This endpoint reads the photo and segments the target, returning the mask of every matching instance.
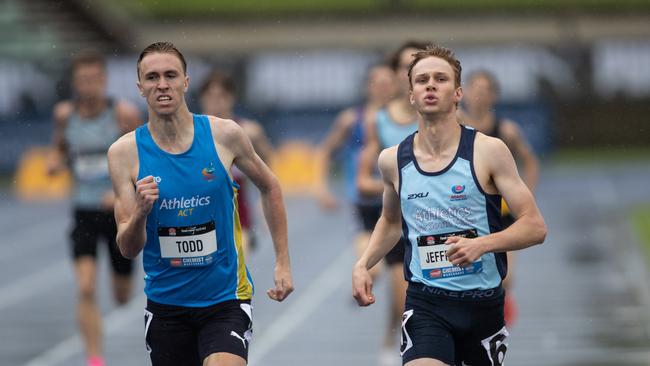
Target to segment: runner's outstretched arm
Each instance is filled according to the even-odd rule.
[[[245,134],[242,128],[234,122],[221,120],[219,139],[221,143],[233,153],[234,157],[233,163],[257,186],[260,191],[263,210],[266,221],[269,228],[274,245],[276,260],[274,279],[275,279],[275,287],[266,291],[269,297],[277,301],[283,301],[293,290],[293,286],[288,248],[287,219],[280,185],[276,177],[269,168],[256,153],[249,138]]]

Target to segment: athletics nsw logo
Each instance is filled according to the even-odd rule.
[[[456,194],[460,194],[464,192],[465,188],[465,186],[463,185],[453,185],[451,189],[452,193]]]
[[[201,173],[203,177],[203,179],[209,182],[215,179],[215,174],[214,176],[215,169],[212,162],[211,162],[209,166],[205,168],[202,169]]]
[[[451,188],[452,195],[450,196],[450,200],[453,201],[457,201],[464,200],[468,199],[466,195],[462,194],[465,190],[465,185],[453,185]]]

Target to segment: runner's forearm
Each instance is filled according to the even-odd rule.
[[[277,183],[273,185],[266,191],[261,191],[261,197],[263,210],[266,221],[269,228],[274,245],[275,254],[277,263],[285,265],[289,265],[288,241],[286,212],[280,187]]]
[[[371,235],[368,247],[362,256],[359,260],[358,264],[369,270],[373,267],[396,245],[400,238],[402,233],[400,223],[399,221],[390,223],[383,215],[378,221]]]
[[[135,258],[143,249],[146,242],[147,235],[146,234],[146,217],[139,218],[134,215],[127,222],[118,224],[117,243],[121,253],[124,257],[131,259]]]

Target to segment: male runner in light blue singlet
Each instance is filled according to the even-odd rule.
[[[508,334],[503,317],[503,289],[500,284],[507,271],[506,251],[522,249],[543,242],[546,235],[546,226],[531,193],[519,176],[511,153],[502,141],[458,124],[456,112],[463,93],[460,84],[461,66],[451,50],[436,45],[416,53],[409,69],[410,101],[418,111],[419,128],[397,146],[383,150],[379,158],[379,167],[384,184],[383,211],[374,231],[368,249],[353,268],[353,295],[361,307],[375,302],[369,270],[386,254],[402,235],[408,239],[404,265],[409,284],[402,324],[401,352],[404,366],[431,366],[454,365],[491,366],[502,365],[507,349]],[[501,230],[500,215],[500,197],[505,199],[516,221],[507,229]]]
[[[382,108],[368,117],[364,123],[364,130],[366,138],[363,149],[360,154],[357,180],[360,197],[381,197],[383,190],[383,185],[376,170],[376,163],[378,155],[381,150],[400,143],[407,136],[417,130],[417,113],[409,101],[408,67],[413,58],[415,52],[426,47],[427,43],[416,41],[406,41],[393,54],[390,58],[390,65],[396,76],[398,87],[398,92],[395,98]],[[407,285],[403,269],[405,241],[403,237],[383,259],[390,277],[390,290],[392,294],[387,325],[382,342],[382,348],[379,354],[379,366],[392,366],[399,361],[399,355],[395,350],[405,299]],[[367,231],[371,232],[380,216],[381,212],[381,200],[379,203],[367,209],[365,216],[370,223]],[[376,267],[370,273],[374,276],[377,272]],[[363,251],[367,246],[369,241],[365,241]]]
[[[241,366],[246,364],[252,332],[252,308],[253,282],[245,264],[236,198],[236,185],[229,172],[234,163],[259,189],[265,216],[273,240],[276,257],[274,278],[275,286],[266,293],[275,301],[283,301],[293,290],[288,251],[286,214],[279,182],[255,151],[243,130],[236,122],[211,116],[191,114],[184,98],[189,84],[185,58],[175,46],[168,42],[157,42],[146,47],[140,55],[137,65],[139,90],[148,103],[148,122],[133,133],[125,135],[109,148],[109,166],[116,198],[117,242],[123,255],[132,259],[143,251],[147,305],[145,312],[145,335],[146,345],[153,365]]]
[[[359,155],[365,142],[364,131],[364,122],[370,115],[375,113],[394,97],[396,90],[395,74],[389,66],[384,64],[378,64],[369,68],[367,76],[366,91],[366,101],[361,105],[347,108],[338,114],[328,134],[318,148],[316,155],[318,173],[316,195],[322,208],[328,210],[333,210],[338,207],[339,201],[331,191],[329,181],[331,161],[336,152],[340,150],[339,156],[342,161],[342,170],[347,202],[353,204],[360,228],[354,240],[355,249],[359,257],[364,251],[381,209],[381,195],[360,195],[356,184]]]
[[[48,174],[56,174],[68,165],[75,180],[71,199],[73,208],[74,226],[70,236],[71,240],[78,295],[78,307],[77,312],[80,334],[84,345],[88,366],[103,366],[102,347],[102,330],[101,315],[96,296],[97,248],[99,239],[106,241],[111,262],[113,295],[118,304],[125,304],[130,297],[132,285],[132,263],[120,255],[115,241],[116,227],[113,211],[113,196],[106,155],[109,146],[123,134],[133,130],[141,121],[137,108],[125,100],[112,100],[106,95],[107,75],[104,56],[92,50],[84,50],[77,53],[72,61],[72,87],[74,94],[72,99],[59,102],[54,108],[53,148],[48,160]]]

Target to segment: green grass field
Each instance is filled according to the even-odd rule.
[[[646,255],[646,258],[649,264],[650,262],[650,205],[640,207],[633,211],[632,218],[633,223],[641,242],[640,243],[642,246]]]
[[[495,0],[488,1],[480,0],[447,1],[439,0],[278,0],[261,1],[257,0],[187,0],[183,1],[171,0],[117,0],[122,6],[141,15],[157,17],[176,16],[205,17],[216,16],[220,17],[232,15],[239,16],[289,15],[296,14],[304,15],[330,13],[366,14],[387,13],[396,11],[463,11],[467,10],[478,11],[551,11],[598,11],[602,12],[640,10],[650,11],[650,2],[646,0]]]
[[[563,165],[585,165],[608,164],[619,162],[636,163],[647,162],[650,166],[650,147],[637,147],[625,148],[621,147],[615,148],[607,148],[593,147],[591,148],[569,149],[561,149],[543,158],[550,159],[553,163]]]

